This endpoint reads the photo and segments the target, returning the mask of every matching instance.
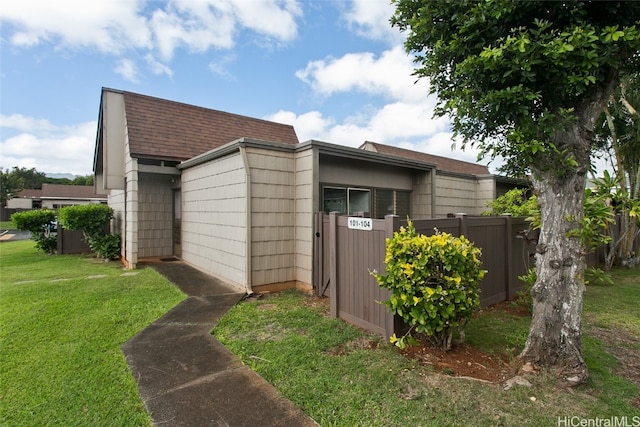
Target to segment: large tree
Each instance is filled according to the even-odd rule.
[[[21,168],[14,166],[12,170],[8,169],[4,170],[0,166],[0,206],[5,207],[8,199],[14,196],[20,191],[26,189],[40,189],[46,178],[45,174],[37,171],[35,168],[27,169],[23,167]]]
[[[594,131],[597,120],[625,70],[637,70],[640,63],[640,2],[539,1],[486,0],[476,1],[454,0],[395,0],[396,11],[390,22],[407,33],[406,50],[415,55],[417,77],[429,79],[439,101],[435,115],[451,115],[454,133],[467,145],[479,147],[484,155],[504,157],[508,170],[530,173],[541,212],[541,230],[536,256],[537,280],[532,290],[533,312],[529,335],[521,355],[522,361],[553,368],[561,378],[571,384],[582,383],[589,374],[581,352],[581,317],[583,297],[584,248],[579,237],[587,172],[590,170]]]

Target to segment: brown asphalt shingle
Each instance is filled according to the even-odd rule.
[[[428,162],[437,164],[437,170],[457,173],[479,175],[488,175],[490,173],[487,167],[482,165],[448,158],[401,148],[368,141],[364,144],[369,144],[373,146],[378,153],[411,159],[420,160]]]
[[[200,107],[129,92],[122,92],[124,97],[127,127],[132,158],[150,158],[182,161],[196,156],[243,137],[289,144],[298,144],[298,138],[292,126]]]
[[[93,184],[89,186],[79,185],[72,185],[50,184],[42,183],[41,198],[54,198],[83,199],[104,198],[107,196],[102,196],[95,193]]]

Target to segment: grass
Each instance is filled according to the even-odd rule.
[[[326,308],[315,298],[296,292],[285,292],[260,301],[240,303],[224,317],[213,332],[219,340],[323,426],[443,426],[466,425],[557,425],[559,417],[601,418],[605,417],[640,416],[640,410],[630,403],[639,396],[638,387],[615,373],[620,364],[606,343],[588,333],[593,324],[609,328],[623,328],[640,340],[638,313],[640,278],[637,271],[618,270],[614,272],[615,286],[588,288],[585,309],[585,331],[583,349],[591,374],[588,384],[570,390],[559,388],[551,375],[545,374],[530,377],[532,388],[516,387],[504,392],[502,386],[435,374],[432,369],[402,356],[395,348],[356,328],[326,316]],[[528,333],[529,319],[497,310],[486,310],[469,324],[466,335],[468,343],[485,351],[516,356],[522,349]],[[371,342],[379,344],[373,350]]]
[[[0,230],[11,230],[15,229],[15,228],[12,222],[10,221],[0,221]]]
[[[143,406],[135,383],[120,349],[121,345],[184,298],[180,291],[150,268],[125,272],[119,263],[104,263],[93,258],[71,255],[51,256],[36,252],[32,240],[0,243],[0,349],[0,425],[97,426],[125,425],[130,426],[150,426],[152,421]]]

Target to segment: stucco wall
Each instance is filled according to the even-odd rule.
[[[138,257],[164,257],[173,255],[172,223],[173,215],[173,194],[171,188],[171,176],[157,174],[139,173],[138,218],[139,222],[138,231]]]
[[[252,148],[247,148],[247,156],[251,171],[251,183],[252,207],[251,224],[252,246],[252,286],[256,286],[286,282],[295,280],[295,192],[295,169],[294,154],[290,152]]]
[[[245,286],[246,255],[246,179],[242,159],[239,152],[231,155],[183,170],[182,177],[182,259],[207,273],[223,278],[238,286]]]

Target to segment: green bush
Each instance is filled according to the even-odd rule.
[[[81,230],[87,236],[99,236],[105,234],[104,230],[108,226],[109,222],[113,217],[113,210],[109,206],[102,204],[89,204],[85,205],[67,206],[58,210],[58,220],[65,229],[72,230]]]
[[[19,230],[31,232],[31,239],[36,242],[36,248],[50,254],[56,253],[57,245],[57,235],[53,230],[55,229],[54,222],[56,218],[55,211],[46,209],[36,209],[27,211],[14,213],[11,218],[13,225]]]
[[[68,206],[61,208],[58,212],[58,219],[60,223],[65,229],[72,230],[82,230],[84,238],[90,248],[97,256],[109,260],[117,257],[120,253],[120,236],[106,233],[104,232],[113,216],[113,210],[109,206],[102,204],[91,204],[87,205]]]
[[[98,256],[107,260],[118,258],[120,254],[120,248],[121,240],[120,235],[116,234],[105,234],[107,235],[100,236],[90,239],[88,243],[90,247]]]
[[[458,238],[446,233],[437,233],[430,237],[417,233],[410,221],[407,228],[402,227],[392,238],[387,240],[386,251],[386,274],[373,273],[380,286],[391,290],[390,300],[384,302],[394,314],[399,315],[411,328],[404,336],[398,337],[394,334],[391,338],[391,342],[402,348],[413,341],[412,331],[426,334],[437,347],[446,351],[451,348],[454,332],[462,332],[461,329],[479,305],[479,297],[478,284],[486,272],[481,268],[480,250],[464,237]]]

